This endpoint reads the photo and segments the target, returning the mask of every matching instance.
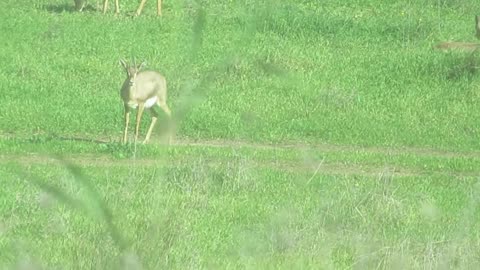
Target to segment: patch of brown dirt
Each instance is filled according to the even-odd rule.
[[[429,176],[434,175],[455,177],[478,177],[478,173],[453,172],[442,170],[438,170],[434,171],[399,167],[367,165],[363,164],[348,164],[340,162],[324,162],[322,161],[317,164],[308,163],[300,161],[254,161],[246,163],[246,166],[257,169],[268,168],[283,171],[303,173],[310,173],[324,175],[354,175],[370,177],[400,177]],[[94,167],[154,167],[183,166],[199,160],[194,159],[188,160],[175,160],[147,158],[135,159],[136,158],[124,159],[114,159],[106,155],[91,155],[81,154],[71,155],[61,160],[56,157],[50,155],[36,154],[28,154],[26,155],[0,155],[0,164],[15,164],[27,167],[34,165],[51,165],[60,166],[65,162],[70,162],[79,166]],[[209,167],[217,167],[233,161],[221,159],[214,159],[210,158],[201,160],[202,164]]]

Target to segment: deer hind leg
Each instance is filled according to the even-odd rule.
[[[115,0],[115,13],[118,14],[120,13],[119,6],[119,0]]]
[[[160,98],[158,102],[157,103],[157,104],[169,117],[170,119],[171,117],[171,112],[168,106],[165,101],[160,101]]]
[[[108,8],[108,0],[104,0],[103,7],[103,14],[105,14]]]
[[[135,143],[137,142],[138,138],[140,125],[141,119],[144,109],[144,103],[139,103],[138,105],[138,109],[136,117],[136,121],[135,136]]]
[[[136,16],[139,16],[141,13],[146,2],[146,0],[142,0],[136,12]]]
[[[84,8],[86,5],[86,0],[76,0],[74,1],[75,3],[75,7],[76,11],[81,12],[82,12]]]
[[[162,0],[157,0],[157,15],[160,16],[162,15],[162,10],[161,12],[162,6],[161,8],[162,4]]]
[[[130,110],[126,104],[125,106],[124,123],[125,125],[124,130],[122,143],[124,143],[124,145],[127,141],[127,137],[129,122],[130,114]]]
[[[152,108],[148,110],[150,111],[152,118],[151,123],[148,130],[145,140],[144,139],[143,144],[147,143],[149,140],[154,127],[156,122],[157,122],[158,116],[157,112]]]

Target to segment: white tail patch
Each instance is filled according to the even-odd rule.
[[[150,98],[145,101],[145,108],[149,108],[156,104],[158,99],[158,97],[156,96],[154,96]]]
[[[156,104],[158,99],[158,97],[156,96],[152,96],[154,97],[149,98],[145,101],[144,106],[146,108],[150,108]],[[134,101],[130,101],[127,103],[130,108],[135,109],[138,107],[138,102]]]

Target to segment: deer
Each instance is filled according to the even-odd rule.
[[[478,49],[480,48],[480,43],[466,42],[442,42],[434,46],[434,48],[442,50],[454,49],[458,49],[469,52],[474,52]],[[475,19],[475,28],[476,32],[475,36],[479,39],[480,39],[480,16],[476,14]]]
[[[137,9],[135,13],[135,16],[139,16],[140,15],[147,0],[141,0],[140,4]],[[157,15],[159,16],[163,15],[162,14],[161,10],[162,2],[161,0],[157,0]],[[103,13],[105,14],[108,8],[108,0],[104,0],[103,7]],[[115,0],[115,13],[118,14],[119,14],[119,0]]]
[[[121,89],[120,94],[124,104],[124,129],[122,143],[127,143],[127,136],[129,124],[130,110],[138,107],[136,116],[135,133],[135,145],[138,139],[140,124],[144,109],[146,109],[150,112],[152,119],[143,144],[146,144],[149,140],[154,126],[158,118],[158,114],[155,110],[154,106],[156,105],[162,109],[167,116],[171,119],[171,112],[166,102],[167,100],[167,87],[165,77],[156,71],[148,70],[142,70],[145,65],[146,65],[144,61],[137,65],[135,59],[133,65],[129,65],[125,60],[121,59],[119,62],[125,70],[127,77],[124,82]],[[169,144],[171,141],[171,136],[169,139]]]

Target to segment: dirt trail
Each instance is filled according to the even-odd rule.
[[[190,146],[225,147],[242,147],[264,149],[307,149],[316,150],[322,152],[353,152],[376,153],[387,155],[407,155],[452,158],[457,157],[476,158],[480,158],[480,151],[453,151],[414,147],[367,147],[348,145],[324,144],[289,143],[275,144],[270,144],[254,143],[242,141],[220,140],[195,140],[181,139],[174,142],[175,145]]]
[[[375,146],[342,145],[338,144],[318,143],[303,143],[295,142],[273,143],[258,143],[241,140],[229,140],[219,139],[215,140],[195,139],[176,137],[171,145],[184,146],[215,147],[226,148],[239,148],[270,149],[296,149],[313,150],[321,152],[347,152],[376,153],[386,155],[409,155],[425,157],[452,158],[458,157],[461,158],[480,158],[480,151],[476,150],[468,151],[457,151],[437,149],[422,147],[397,147]],[[75,135],[67,137],[42,135],[53,140],[64,141],[71,141],[88,142],[98,144],[105,144],[118,142],[118,138],[113,139],[110,137],[100,137],[90,138],[84,135]],[[12,139],[29,140],[26,138],[21,138],[11,134],[0,134],[0,139]],[[158,145],[165,144],[166,138],[157,138],[152,139],[151,144]]]
[[[280,170],[295,172],[316,172],[320,174],[351,175],[378,176],[384,175],[407,176],[418,176],[428,174],[426,172],[411,170],[400,169],[353,164],[348,165],[337,162],[333,163],[319,162],[316,167],[314,165],[300,162],[287,162],[283,161],[261,162],[256,161],[254,162],[248,162],[243,166],[251,168],[272,168]],[[194,162],[199,162],[204,165],[210,167],[214,167],[224,165],[235,161],[216,159],[194,159],[187,161],[181,161],[179,160],[171,161],[164,159],[145,158],[139,159],[123,159],[119,160],[110,158],[106,155],[91,155],[78,154],[70,156],[64,160],[80,166],[107,167],[140,167],[187,166]],[[34,165],[41,165],[62,166],[62,161],[50,155],[34,154],[26,155],[0,155],[0,164],[5,164],[12,163],[27,167]]]
[[[377,147],[366,147],[328,144],[312,144],[294,143],[272,144],[253,143],[244,141],[220,140],[191,140],[183,138],[176,138],[172,146],[208,147],[231,148],[274,149],[292,149],[302,151],[361,153],[376,153],[388,156],[393,155],[406,155],[426,157],[449,158],[480,158],[480,151],[459,152],[421,148],[399,148]],[[418,176],[439,175],[457,177],[478,177],[480,173],[458,172],[453,172],[446,170],[440,170],[409,168],[386,164],[381,166],[377,165],[340,162],[319,161],[315,164],[311,161],[289,161],[283,160],[261,161],[254,160],[247,165],[253,168],[271,168],[295,172],[306,172],[333,175],[357,175],[373,177],[396,176]],[[108,155],[96,154],[72,154],[66,159],[70,162],[84,166],[106,167],[123,166],[184,166],[188,161],[173,160],[151,158],[131,159],[115,159]],[[15,163],[25,166],[37,165],[61,165],[60,161],[51,155],[43,154],[27,154],[23,155],[11,154],[4,155],[0,154],[0,164]],[[92,142],[99,144],[114,143],[115,141],[107,138],[91,139],[84,137],[57,137],[53,140]],[[215,167],[232,161],[218,158],[201,161],[207,166]],[[0,134],[1,139],[7,137]],[[158,140],[152,144],[160,144]],[[198,159],[193,159],[189,161],[198,161]]]
[[[457,178],[472,177],[479,177],[480,173],[470,172],[453,172],[446,170],[429,170],[414,168],[410,168],[392,165],[384,165],[358,164],[339,162],[328,162],[323,160],[316,163],[297,160],[284,161],[284,160],[265,161],[251,160],[232,160],[217,158],[192,158],[188,160],[168,160],[167,158],[115,159],[107,155],[78,154],[70,155],[63,160],[61,160],[51,155],[43,154],[28,154],[26,155],[0,155],[0,165],[12,164],[16,164],[26,168],[35,165],[63,166],[63,162],[69,162],[80,166],[93,167],[103,167],[107,168],[118,167],[170,167],[189,166],[193,168],[192,164],[204,166],[211,168],[219,167],[228,165],[239,166],[249,169],[272,169],[297,173],[307,173],[323,175],[340,175],[344,176],[353,175],[383,178],[381,177],[444,176]]]

